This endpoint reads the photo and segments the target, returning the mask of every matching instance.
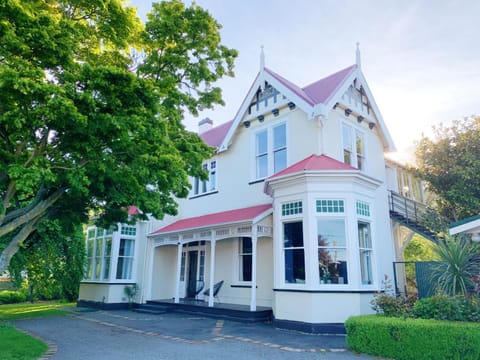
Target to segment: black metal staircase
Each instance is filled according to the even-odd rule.
[[[433,210],[429,208],[424,204],[405,197],[393,191],[390,191],[389,198],[389,202],[390,218],[426,238],[436,243],[439,238],[440,229],[444,228],[445,220],[437,213]]]

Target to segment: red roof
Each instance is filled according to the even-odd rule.
[[[303,172],[304,171],[347,171],[358,170],[356,168],[325,155],[311,155],[305,159],[298,162],[273,175],[268,179],[271,179],[286,175]]]
[[[231,126],[233,122],[233,120],[232,120],[225,123],[215,127],[202,133],[199,135],[204,142],[208,145],[214,147],[219,147],[222,142]]]
[[[252,220],[263,213],[272,208],[271,203],[239,209],[231,210],[223,212],[215,213],[179,220],[171,224],[157,230],[150,235],[154,235],[179,231],[183,231],[191,229],[207,227],[208,226],[217,226],[222,224],[226,224]]]
[[[132,205],[128,207],[128,215],[132,216],[133,215],[139,215],[140,213],[140,209],[139,211],[138,207]]]
[[[352,65],[327,77],[313,83],[303,88],[303,90],[314,102],[316,104],[323,103],[324,105],[342,84],[345,79],[356,69],[356,65]]]
[[[340,86],[347,77],[356,69],[357,65],[353,65],[346,68],[313,83],[303,88],[301,88],[269,69],[265,68],[265,71],[275,78],[301,98],[311,105],[319,104],[321,103],[325,104]]]

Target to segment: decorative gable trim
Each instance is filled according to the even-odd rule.
[[[347,91],[350,85],[356,80],[361,84],[364,89],[373,111],[376,117],[377,124],[379,128],[378,132],[382,140],[385,150],[390,151],[396,151],[395,146],[369,88],[365,78],[358,64],[355,64],[305,87],[301,88],[267,68],[263,67],[261,68],[235,116],[229,129],[218,148],[218,152],[226,151],[230,145],[234,134],[247,111],[259,87],[267,82],[305,113],[311,119],[315,118],[326,119],[329,112],[341,98],[343,94]],[[320,94],[315,93],[322,90],[322,86],[325,86],[324,92]],[[371,129],[373,129],[374,123],[372,123]]]

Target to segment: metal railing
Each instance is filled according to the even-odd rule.
[[[435,242],[437,241],[437,234],[444,230],[449,222],[433,210],[429,208],[424,204],[408,198],[393,191],[389,191],[389,208],[391,218],[410,228],[410,229]]]

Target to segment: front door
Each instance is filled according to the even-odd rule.
[[[187,292],[187,297],[190,298],[195,298],[197,285],[197,269],[198,255],[198,251],[189,251],[188,254],[188,269]]]

